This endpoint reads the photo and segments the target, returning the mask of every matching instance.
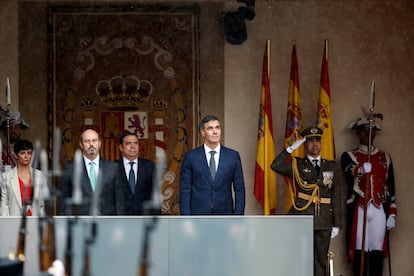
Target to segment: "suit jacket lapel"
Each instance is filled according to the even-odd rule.
[[[124,182],[128,182],[128,180],[125,170],[124,161],[122,157],[121,158],[120,160],[119,158],[118,164],[120,169],[122,173],[121,173],[123,181]],[[138,168],[139,170],[139,166],[138,164]]]
[[[13,188],[13,193],[21,209],[22,207],[21,195],[20,190],[20,185],[17,173],[17,169],[15,169],[14,168],[13,173],[10,178],[11,185]],[[17,185],[13,185],[16,181]]]
[[[227,157],[227,152],[226,150],[222,145],[220,151],[219,156],[219,160],[217,169],[215,179],[220,179],[221,176],[226,169],[226,166],[227,162],[225,161]]]
[[[42,184],[40,183],[41,179],[41,175],[37,171],[33,169],[32,173],[34,176],[34,181],[32,181],[33,193],[33,200],[34,200],[38,199],[40,191],[40,187],[39,186],[44,184]]]
[[[210,171],[204,148],[204,146],[202,146],[198,148],[197,153],[197,159],[195,160],[200,168],[201,166],[201,171],[203,175],[208,181],[210,183],[214,182],[213,181],[211,177]]]
[[[228,157],[228,152],[224,146],[221,146],[219,154],[219,160],[217,169],[214,181],[213,181],[216,185],[218,179],[221,179],[221,177],[227,169],[228,162],[226,162],[226,160]],[[210,176],[210,173],[208,169],[208,173]],[[211,175],[210,178],[211,180]]]
[[[143,170],[142,169],[142,162],[140,158],[138,158],[137,163],[138,163],[137,171],[136,184],[137,187],[138,183],[142,182],[141,179],[145,176],[143,175],[147,173]]]
[[[99,166],[97,174],[97,180],[99,180],[101,185],[104,183],[104,175],[108,175],[106,173],[108,170],[108,163],[106,163],[111,161],[104,162],[106,161],[104,159],[100,157],[99,160]],[[92,186],[91,189],[92,191]]]

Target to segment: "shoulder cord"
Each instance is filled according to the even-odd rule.
[[[299,171],[297,165],[297,160],[293,156],[292,160],[293,182],[293,189],[290,184],[289,186],[290,194],[293,207],[298,211],[302,211],[306,209],[313,203],[314,201],[315,205],[316,214],[319,214],[319,206],[320,200],[319,187],[316,183],[314,184],[310,184],[304,183],[301,177],[300,176]],[[295,192],[292,190],[295,189],[295,183],[297,183],[300,188],[306,191],[308,191],[312,190],[312,194],[311,194],[307,203],[303,207],[299,207],[295,205]]]

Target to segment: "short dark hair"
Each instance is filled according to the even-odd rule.
[[[119,143],[119,144],[123,144],[123,141],[126,136],[134,136],[138,138],[138,135],[134,133],[127,130],[125,130],[121,132],[118,139]]]
[[[16,154],[21,151],[26,150],[33,150],[33,145],[30,141],[23,139],[19,139],[14,145],[14,153]]]
[[[212,121],[220,121],[216,116],[212,115],[208,115],[203,118],[202,119],[199,124],[199,132],[203,129],[204,129],[205,122],[206,123]]]

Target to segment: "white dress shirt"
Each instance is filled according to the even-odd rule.
[[[138,159],[133,160],[129,160],[123,157],[123,161],[124,165],[125,173],[129,181],[129,177],[130,167],[131,167],[130,162],[134,162],[133,167],[134,172],[135,176],[135,179],[137,179],[138,165]]]
[[[207,162],[207,164],[211,164],[210,163],[211,154],[210,151],[214,151],[216,152],[214,156],[216,167],[217,169],[219,165],[220,146],[220,144],[215,148],[214,149],[210,149],[207,145],[204,144],[204,148],[206,156]]]
[[[94,166],[95,170],[96,179],[98,179],[99,169],[99,156],[98,156],[93,160],[91,160],[83,156],[86,168],[89,177],[90,179],[90,166],[89,164],[91,161],[94,162]]]

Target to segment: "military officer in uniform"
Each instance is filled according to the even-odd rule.
[[[322,276],[326,275],[326,265],[330,239],[337,236],[341,227],[340,218],[341,203],[340,198],[340,189],[337,182],[337,166],[335,161],[331,160],[322,159],[320,155],[321,147],[321,138],[323,133],[322,129],[315,127],[308,127],[302,131],[301,135],[303,138],[295,142],[277,156],[271,165],[272,170],[285,176],[292,177],[294,185],[291,189],[292,200],[293,204],[289,211],[289,214],[296,215],[314,215],[314,276]],[[306,156],[303,158],[298,157],[292,158],[291,153],[301,145],[303,142]]]
[[[371,123],[371,141],[369,141],[370,122],[367,118],[363,117],[351,123],[349,127],[354,130],[359,139],[359,146],[355,149],[344,152],[341,157],[341,164],[346,176],[348,189],[346,205],[347,205],[347,225],[346,229],[347,245],[347,256],[353,263],[354,275],[360,275],[361,258],[362,248],[362,238],[364,218],[364,208],[367,207],[366,236],[364,242],[364,275],[367,275],[367,269],[370,276],[381,276],[383,271],[383,259],[387,252],[386,231],[394,228],[397,214],[397,210],[395,194],[393,165],[389,154],[376,148],[372,144],[377,132],[382,129],[379,124],[373,120]],[[370,159],[368,163],[368,148],[370,144]],[[368,186],[368,197],[364,198]]]

